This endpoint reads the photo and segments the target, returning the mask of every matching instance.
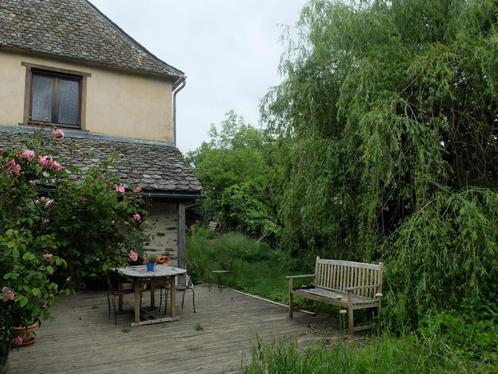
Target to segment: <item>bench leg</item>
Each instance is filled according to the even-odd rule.
[[[352,307],[348,307],[348,326],[350,335],[354,335],[354,320],[353,311]]]
[[[292,292],[290,293],[289,294],[289,317],[292,318],[293,318],[293,306],[294,308],[293,301],[293,296]]]
[[[292,279],[288,279],[288,290],[289,308],[289,317],[292,318],[293,318],[293,306],[294,308],[293,301],[293,281]]]

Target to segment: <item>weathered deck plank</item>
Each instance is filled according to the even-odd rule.
[[[180,320],[170,323],[132,328],[127,327],[132,320],[132,313],[119,315],[117,326],[107,319],[107,302],[102,292],[86,292],[62,299],[54,310],[54,321],[45,322],[40,331],[38,340],[35,345],[12,352],[9,361],[11,373],[90,373],[101,374],[126,373],[219,373],[240,371],[241,367],[251,361],[250,349],[258,337],[266,341],[283,338],[293,338],[312,333],[308,326],[324,327],[335,324],[334,319],[323,316],[311,316],[299,313],[293,321],[288,318],[286,309],[227,290],[220,291],[214,287],[210,293],[206,287],[196,287],[197,314],[192,313],[191,294],[187,293],[184,311],[177,307]],[[125,309],[132,310],[132,298],[126,298]],[[203,325],[204,331],[195,331],[195,324]]]

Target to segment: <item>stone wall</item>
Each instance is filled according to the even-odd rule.
[[[148,219],[149,227],[145,233],[151,237],[151,241],[146,244],[146,255],[165,255],[173,260],[173,266],[177,265],[177,203],[167,202],[153,201],[149,210],[149,214]]]

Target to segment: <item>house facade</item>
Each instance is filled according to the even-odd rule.
[[[115,157],[115,170],[127,188],[140,187],[151,203],[149,214],[151,242],[146,245],[149,252],[170,256],[178,266],[185,266],[185,206],[202,196],[202,188],[176,147],[176,122],[175,108],[176,94],[184,87],[186,78],[184,73],[161,60],[148,51],[86,0],[1,0],[0,5],[0,148],[12,145],[40,128],[55,126],[65,131],[66,138],[58,144],[58,151],[70,162],[84,169],[96,161]]]

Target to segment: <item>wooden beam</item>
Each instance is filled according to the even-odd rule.
[[[184,269],[186,265],[185,261],[186,255],[186,235],[185,212],[185,204],[182,202],[178,202],[178,209],[177,232],[177,266]]]
[[[254,298],[269,303],[286,308],[289,308],[289,306],[285,304],[281,303],[265,298],[247,293],[238,290],[232,289],[232,291],[240,294]],[[315,314],[317,313],[306,310],[295,308],[294,307],[294,311],[298,311],[309,315],[317,315]]]

